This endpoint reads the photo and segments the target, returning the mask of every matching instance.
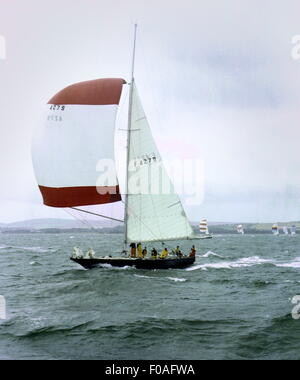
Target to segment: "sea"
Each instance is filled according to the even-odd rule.
[[[244,235],[216,235],[211,239],[196,241],[197,257],[195,264],[187,269],[154,271],[108,267],[85,270],[69,260],[74,245],[85,251],[92,247],[98,255],[118,255],[122,248],[122,235],[114,234],[87,233],[25,233],[4,233],[0,235],[0,294],[6,299],[6,320],[0,320],[0,359],[97,360],[222,360],[300,359],[300,320],[297,311],[300,296],[300,236]],[[185,253],[190,250],[192,242],[178,242]],[[175,242],[166,243],[168,247],[177,246]],[[156,248],[161,249],[161,245],[156,243]]]

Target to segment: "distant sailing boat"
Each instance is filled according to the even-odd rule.
[[[209,231],[207,219],[202,219],[199,224],[199,229],[201,236],[202,240],[204,238],[212,238],[212,237],[209,233]]]
[[[278,224],[273,224],[272,229],[273,236],[274,235],[279,235],[279,229]]]
[[[242,226],[241,224],[237,226],[237,233],[240,234],[244,235],[244,231],[243,224]]]
[[[32,152],[33,156],[33,163],[37,180],[45,205],[53,207],[70,208],[80,211],[90,213],[77,207],[118,202],[122,200],[115,167],[110,172],[110,176],[103,181],[99,181],[99,173],[96,169],[100,159],[114,163],[114,137],[116,116],[125,79],[113,79],[100,79],[74,84],[64,89],[53,97],[46,107],[45,120],[34,136]],[[181,203],[162,163],[162,159],[152,136],[150,128],[140,100],[134,78],[134,67],[137,26],[135,26],[132,72],[130,85],[127,139],[127,160],[126,189],[123,201],[125,205],[124,221],[118,220],[125,223],[124,253],[128,251],[129,243],[164,242],[169,240],[198,239],[194,234]],[[194,255],[162,259],[141,259],[125,257],[97,257],[92,249],[85,257],[78,248],[71,259],[86,268],[92,268],[106,263],[115,266],[133,266],[144,269],[184,268],[194,263],[195,259]],[[167,195],[160,190],[155,192],[132,191],[133,184],[139,183],[140,187],[156,185],[160,180],[169,186],[170,191]],[[110,219],[117,220],[108,216],[98,215]]]
[[[284,236],[285,235],[289,235],[289,228],[287,226],[283,226],[282,228]]]
[[[296,225],[292,225],[290,229],[291,231],[291,235],[294,236],[296,235],[296,229],[297,229]]]

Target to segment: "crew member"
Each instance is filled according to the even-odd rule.
[[[168,249],[166,248],[164,248],[160,255],[160,259],[163,259],[167,258],[167,257],[169,253],[168,254]]]
[[[154,247],[151,252],[151,256],[153,259],[157,259],[158,253],[156,249]]]
[[[148,252],[147,251],[147,247],[145,247],[142,252],[143,258],[145,258],[146,257]]]
[[[181,258],[183,256],[179,246],[177,246],[175,250],[175,253],[177,257]]]
[[[137,248],[137,254],[138,258],[143,258],[143,252],[141,243],[138,243]]]
[[[130,257],[132,258],[136,258],[136,245],[135,243],[131,243],[130,246]]]
[[[189,255],[189,257],[195,257],[196,255],[196,250],[194,244],[191,249],[191,251]]]

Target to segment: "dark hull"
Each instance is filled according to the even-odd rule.
[[[156,269],[182,269],[192,265],[195,261],[195,257],[186,257],[178,259],[179,258],[169,259],[149,259],[111,258],[79,259],[71,258],[71,260],[77,263],[86,269],[91,269],[105,265],[109,264],[114,267],[119,267],[132,266],[138,269],[147,269],[151,270]]]

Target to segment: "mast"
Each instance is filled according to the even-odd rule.
[[[128,192],[129,166],[130,154],[131,132],[131,124],[132,110],[133,96],[134,74],[135,61],[136,43],[137,29],[137,25],[135,22],[134,27],[134,36],[133,51],[131,71],[131,79],[130,83],[129,102],[128,117],[127,138],[127,153],[126,164],[125,187],[125,209],[124,218],[125,228],[124,247],[124,251],[126,251],[128,242],[127,234],[128,228]]]

